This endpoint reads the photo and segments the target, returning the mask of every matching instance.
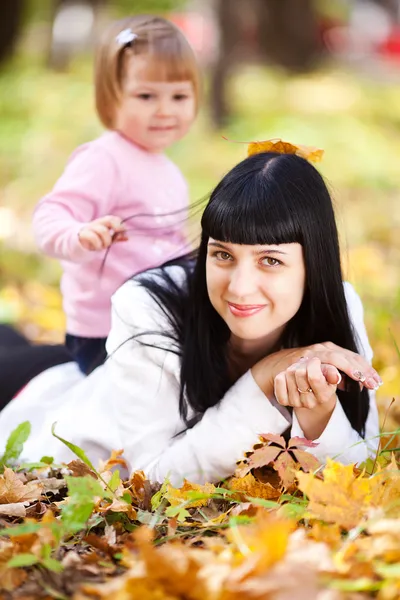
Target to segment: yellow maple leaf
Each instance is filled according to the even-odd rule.
[[[310,500],[308,510],[312,515],[329,523],[335,523],[349,530],[358,524],[367,513],[372,498],[369,481],[361,475],[355,475],[352,465],[346,466],[328,459],[327,464],[323,472],[324,480],[320,480],[311,474],[307,474],[299,471],[297,475],[300,490],[306,494]]]
[[[315,147],[310,147],[302,145],[296,145],[289,142],[286,142],[280,139],[273,139],[260,142],[251,142],[248,146],[248,156],[260,153],[267,152],[282,154],[295,154],[311,162],[321,162],[324,152],[323,150]]]
[[[400,493],[400,473],[394,460],[386,467],[371,477],[365,477],[363,473],[357,475],[352,465],[346,466],[328,459],[327,464],[323,472],[324,479],[320,480],[309,474],[298,472],[299,489],[309,497],[308,511],[315,517],[329,523],[335,523],[347,529],[351,529],[368,516],[375,507],[392,515],[398,515],[400,511],[398,500]]]

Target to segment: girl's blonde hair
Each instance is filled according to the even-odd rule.
[[[115,109],[122,97],[122,88],[127,59],[140,55],[146,55],[150,59],[145,73],[149,80],[158,81],[191,81],[193,85],[197,107],[200,93],[200,76],[198,66],[194,52],[183,34],[174,24],[160,17],[141,15],[126,18],[112,23],[105,32],[97,48],[95,60],[95,96],[97,112],[102,123],[109,129],[113,129]],[[124,42],[123,38],[128,39],[134,37],[132,41]],[[125,35],[119,36],[122,31]]]

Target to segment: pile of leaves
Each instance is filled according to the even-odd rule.
[[[178,489],[166,481],[161,486],[150,483],[141,471],[125,479],[121,475],[127,468],[121,451],[116,451],[96,469],[81,449],[59,437],[78,457],[67,465],[57,465],[49,456],[34,464],[20,464],[19,458],[30,429],[29,423],[22,423],[11,435],[0,463],[0,600],[68,599],[81,600],[269,600],[361,600],[367,598],[394,600],[400,599],[400,471],[395,449],[384,448],[375,459],[358,468],[330,460],[324,469],[306,449],[314,443],[295,437],[286,444],[280,435],[262,435],[259,443],[241,461],[234,476],[218,485],[198,485],[187,481]],[[399,432],[391,434],[391,443]]]

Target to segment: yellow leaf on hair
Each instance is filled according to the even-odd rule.
[[[248,156],[260,153],[268,152],[280,154],[293,154],[301,157],[311,162],[317,162],[321,161],[324,153],[324,150],[314,147],[310,147],[302,145],[297,145],[286,142],[280,139],[273,139],[260,142],[251,142],[248,146]]]

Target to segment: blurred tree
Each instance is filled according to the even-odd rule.
[[[119,0],[115,2],[112,2],[114,11],[122,16],[134,13],[156,13],[163,14],[178,10],[180,10],[187,2],[187,0]]]
[[[58,70],[66,68],[74,54],[80,50],[90,47],[93,43],[96,35],[96,24],[99,20],[102,9],[106,6],[117,16],[124,16],[134,13],[163,13],[175,10],[184,4],[186,0],[120,0],[111,2],[107,0],[52,0],[53,6],[52,29],[49,58],[49,65]]]
[[[52,19],[51,39],[50,44],[48,62],[50,67],[59,70],[67,68],[73,55],[78,51],[91,46],[95,33],[95,25],[98,19],[100,11],[106,4],[106,0],[53,0],[52,7],[53,12]]]
[[[241,0],[216,0],[216,15],[220,32],[220,50],[214,69],[212,79],[211,99],[214,122],[218,126],[223,125],[229,115],[229,109],[226,91],[226,85],[229,74],[239,63],[257,60],[278,65],[291,72],[307,70],[314,66],[321,54],[322,46],[318,28],[314,0]]]
[[[24,0],[2,0],[0,3],[0,62],[2,62],[12,54],[17,40],[23,19],[24,5]]]

